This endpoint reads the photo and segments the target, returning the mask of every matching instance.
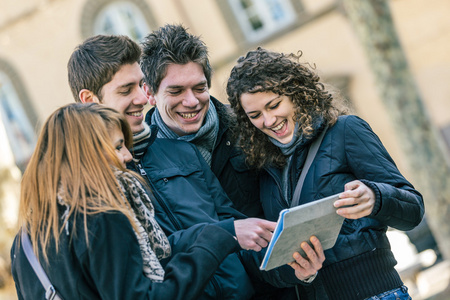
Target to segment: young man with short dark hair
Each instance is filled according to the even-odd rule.
[[[259,194],[258,172],[248,167],[243,154],[236,144],[236,139],[232,135],[229,128],[232,121],[228,107],[209,94],[209,89],[211,85],[212,69],[209,61],[207,47],[199,37],[191,34],[182,25],[167,25],[154,31],[147,36],[142,43],[143,53],[140,64],[145,77],[146,89],[151,104],[156,106],[151,109],[146,117],[146,123],[158,126],[158,137],[172,139],[188,141],[196,146],[211,168],[236,209],[250,217],[263,217]]]

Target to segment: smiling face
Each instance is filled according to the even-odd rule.
[[[251,123],[265,134],[275,139],[281,143],[286,144],[292,140],[295,128],[294,115],[295,110],[294,105],[290,98],[287,96],[275,94],[271,92],[259,92],[257,93],[245,93],[241,95],[240,100],[242,106]]]
[[[115,148],[116,154],[123,167],[126,168],[126,163],[131,161],[132,160],[132,156],[125,144],[123,131],[117,127],[113,128],[115,129],[110,129],[109,134],[114,147]]]
[[[206,78],[201,65],[193,62],[182,65],[178,64],[172,64],[167,67],[166,75],[162,81],[156,94],[149,94],[150,103],[156,106],[165,124],[174,132],[180,136],[196,133],[202,125],[207,112],[209,108],[209,101],[210,97]]]
[[[115,109],[124,115],[129,123],[133,133],[137,133],[144,130],[143,121],[143,112],[144,106],[148,103],[148,99],[145,94],[142,88],[143,82],[143,74],[138,63],[137,62],[132,64],[125,64],[116,72],[111,81],[104,85],[101,90],[101,101],[96,97],[96,102],[98,102]]]

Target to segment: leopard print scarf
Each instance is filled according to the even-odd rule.
[[[144,264],[144,272],[147,277],[156,282],[162,282],[164,278],[164,270],[158,260],[171,256],[171,250],[170,244],[165,234],[162,230],[154,217],[154,208],[148,195],[136,177],[129,173],[114,169],[114,173],[121,189],[126,199],[131,206],[134,212],[135,224],[138,229],[136,235],[139,243]]]
[[[169,241],[157,222],[154,217],[154,209],[150,199],[139,181],[132,174],[113,168],[114,174],[117,180],[121,190],[125,197],[124,201],[128,202],[132,208],[134,224],[137,229],[135,232],[140,248],[143,261],[143,271],[146,277],[155,282],[163,282],[165,271],[158,260],[171,256],[171,247]],[[68,219],[70,210],[70,206],[64,200],[64,192],[61,186],[58,191],[57,197],[59,204],[67,207],[61,218],[65,224],[65,232],[69,236],[69,223]]]

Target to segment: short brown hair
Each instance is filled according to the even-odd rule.
[[[151,33],[146,37],[142,43],[142,47],[143,53],[141,59],[141,68],[144,75],[145,82],[153,93],[157,93],[160,84],[166,74],[167,67],[172,64],[178,64],[183,65],[191,62],[195,62],[202,66],[203,71],[206,78],[208,87],[211,87],[212,68],[209,61],[207,48],[204,42],[197,36],[188,33],[186,28],[181,25],[166,25]]]
[[[80,102],[79,93],[82,89],[86,89],[94,93],[101,100],[101,90],[104,85],[111,81],[116,72],[124,65],[139,62],[141,50],[138,44],[126,36],[114,35],[96,35],[84,41],[83,43],[76,47],[69,60],[68,65],[68,80],[74,98],[76,102]]]

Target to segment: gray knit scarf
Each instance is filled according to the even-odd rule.
[[[140,183],[132,174],[113,168],[113,170],[121,190],[125,197],[123,200],[128,202],[132,209],[134,224],[137,229],[135,232],[140,248],[143,261],[143,271],[146,277],[155,282],[163,282],[165,272],[159,261],[171,255],[171,249],[169,241],[157,222],[154,217],[154,209],[150,199]],[[71,207],[64,202],[64,193],[61,188],[58,193],[58,200],[60,204],[67,207],[62,217],[66,222],[66,234],[68,234],[68,222],[67,217]]]
[[[151,123],[157,125],[159,129],[157,135],[158,138],[166,138],[186,141],[196,145],[201,154],[207,163],[211,165],[212,154],[216,141],[219,128],[219,122],[217,112],[215,107],[211,100],[209,102],[209,108],[203,124],[195,134],[180,136],[171,130],[163,121],[157,107],[151,118]]]
[[[282,170],[282,188],[284,195],[285,199],[290,199],[289,191],[290,191],[289,176],[290,165],[292,160],[292,155],[297,147],[301,147],[305,148],[305,145],[309,144],[313,140],[317,137],[318,133],[320,133],[324,126],[324,122],[322,117],[318,117],[314,123],[313,122],[314,135],[308,138],[306,138],[303,134],[299,134],[299,125],[300,124],[296,123],[292,140],[289,143],[285,144],[280,143],[279,141],[271,137],[268,139],[276,146],[277,146],[284,155],[287,156],[286,164]],[[305,154],[302,158],[306,159]],[[290,204],[290,200],[286,200],[289,202]]]
[[[284,155],[289,156],[293,153],[296,147],[303,142],[304,142],[303,135],[304,134],[300,135],[298,133],[299,127],[298,123],[296,123],[292,139],[289,143],[284,144],[273,138],[269,136],[269,140],[276,146],[279,148]]]
[[[280,143],[279,141],[271,137],[268,138],[274,145],[278,147],[285,156],[287,156],[287,160],[285,165],[282,170],[282,189],[285,199],[289,199],[288,193],[289,187],[289,183],[288,178],[291,159],[294,151],[298,145],[302,143],[303,139],[301,137],[298,133],[299,126],[297,122],[294,131],[293,138],[289,143],[285,144]]]
[[[133,135],[133,148],[128,150],[133,154],[133,159],[135,162],[139,162],[141,157],[144,155],[147,149],[150,142],[150,139],[152,132],[149,125],[145,122],[143,122],[144,130],[140,132]]]

